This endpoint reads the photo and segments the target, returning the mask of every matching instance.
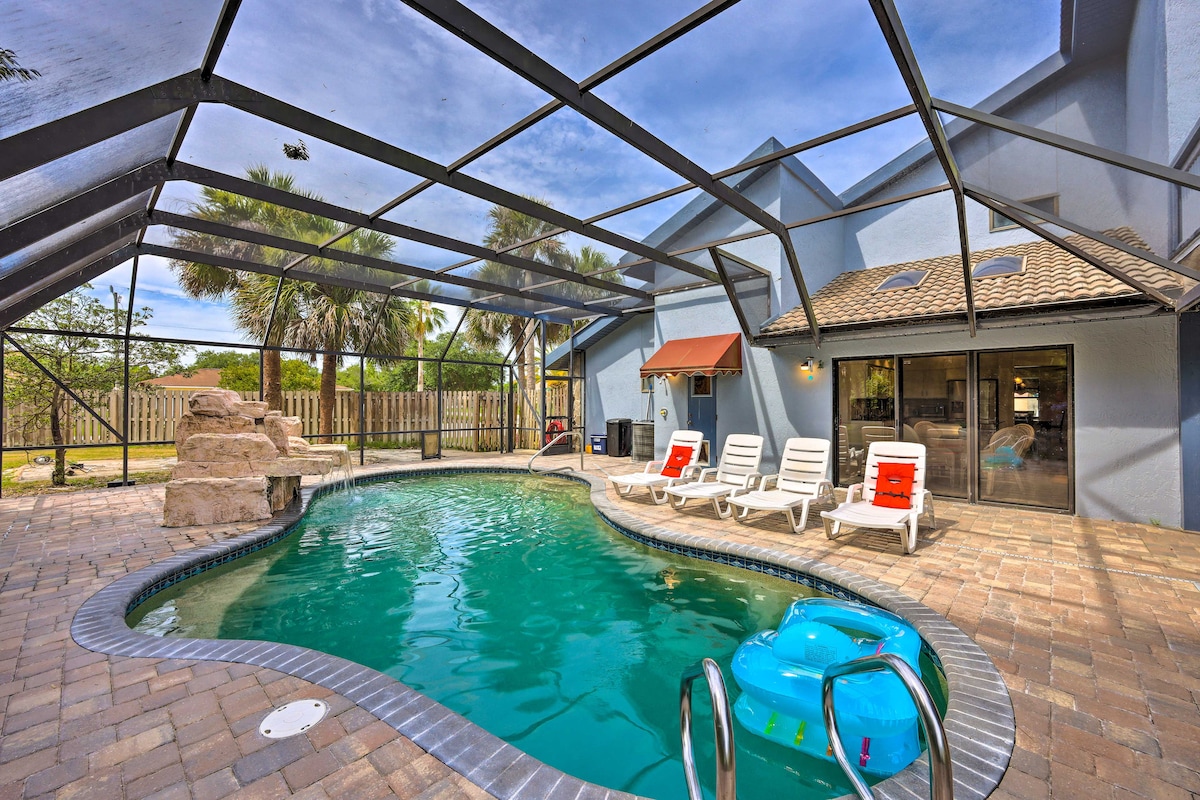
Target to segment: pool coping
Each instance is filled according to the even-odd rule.
[[[131,630],[124,622],[129,610],[153,594],[191,576],[269,546],[290,534],[314,499],[339,487],[329,483],[303,490],[300,500],[254,531],[170,557],[117,579],[87,599],[76,613],[70,629],[75,642],[87,649],[119,656],[236,662],[271,669],[312,682],[352,701],[500,800],[631,800],[637,796],[588,783],[546,765],[415,690],[382,673],[349,660],[294,645],[248,640],[165,639]],[[1007,768],[1015,743],[1015,718],[1006,685],[988,655],[960,629],[933,610],[878,581],[826,563],[747,544],[737,544],[651,524],[627,512],[607,496],[605,480],[589,474],[569,471],[553,475],[589,485],[591,501],[604,521],[625,536],[658,549],[772,575],[817,588],[843,598],[861,600],[909,619],[944,669],[949,698],[944,723],[953,758],[956,798],[986,798],[997,787]],[[872,788],[877,798],[912,800],[929,797],[928,754],[924,754],[910,766]],[[528,474],[527,470],[494,466],[413,466],[359,477],[358,485],[404,477],[479,473]]]

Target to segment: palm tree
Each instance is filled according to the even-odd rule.
[[[238,327],[258,341],[263,341],[278,279],[257,273],[240,272],[199,262],[173,260],[169,266],[185,292],[193,297],[212,300],[229,299]],[[313,239],[305,230],[311,227],[325,228],[316,217],[207,186],[201,189],[201,201],[192,205],[190,213],[197,218],[292,238]],[[281,266],[291,260],[290,254],[249,243],[185,230],[173,230],[172,237],[176,247],[238,259]],[[263,396],[270,409],[282,410],[281,358],[279,350],[263,350]],[[298,188],[293,177],[286,173],[275,173],[263,166],[247,168],[247,178],[253,182],[313,199],[318,196]],[[284,324],[273,324],[267,347],[280,347],[283,343]]]
[[[413,300],[410,302],[411,312],[411,334],[415,339],[418,359],[416,369],[416,391],[425,391],[424,370],[424,361],[420,360],[424,355],[424,346],[428,335],[439,330],[445,325],[447,318],[445,311],[439,307],[435,307],[431,301]],[[411,287],[414,291],[427,292],[431,291],[429,281],[423,280],[418,282]]]
[[[535,337],[525,335],[526,319],[501,312],[469,311],[465,330],[469,340],[477,346],[495,348],[505,339],[513,343],[518,372],[524,385],[531,386],[534,379],[533,349]],[[490,227],[483,244],[497,251],[531,239],[542,237],[556,228],[552,224],[499,205],[489,209]],[[512,250],[515,255],[560,267],[571,267],[573,260],[559,237],[550,236]],[[494,262],[486,262],[476,273],[476,278],[512,286],[514,268]],[[530,200],[541,205],[550,206],[546,201],[532,196],[526,196]],[[526,272],[518,283],[526,286],[530,276]]]
[[[196,262],[173,261],[171,266],[184,290],[196,297],[228,298],[236,325],[259,340],[267,338],[267,346],[290,346],[313,350],[342,351],[370,347],[379,352],[403,353],[412,312],[405,303],[389,303],[384,311],[382,295],[335,286],[240,272]],[[323,243],[341,229],[333,220],[206,187],[192,210],[196,216],[312,243]],[[295,258],[290,252],[188,231],[176,231],[173,238],[177,246],[281,266]],[[324,441],[331,440],[338,357],[334,351],[322,355],[318,432]],[[379,258],[385,258],[394,246],[389,236],[361,229],[339,240],[338,249]],[[282,408],[279,350],[265,350],[264,355],[264,396],[271,408]],[[321,197],[297,188],[292,175],[272,172],[264,166],[247,169],[247,177],[252,181],[317,200]],[[337,261],[314,257],[303,265],[307,273],[337,272]]]

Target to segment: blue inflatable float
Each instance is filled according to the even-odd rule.
[[[733,658],[732,672],[742,692],[733,709],[738,720],[750,732],[820,758],[833,759],[823,718],[821,688],[825,668],[875,653],[895,653],[919,672],[920,637],[905,620],[885,611],[861,604],[822,598],[796,600],[788,609],[776,631],[761,631],[740,645]],[[917,710],[899,679],[889,671],[842,677],[835,682],[834,699],[842,745],[863,773],[887,777],[904,768],[920,754]]]

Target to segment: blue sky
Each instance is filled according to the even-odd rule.
[[[744,0],[720,16],[596,89],[597,95],[710,172],[732,166],[771,136],[789,145],[910,102],[866,0]],[[394,0],[327,0],[321,3],[245,0],[218,64],[217,73],[443,164],[448,163],[546,102],[547,96]],[[35,99],[42,105],[0,122],[0,135],[41,122],[41,116],[72,110],[71,101],[46,99],[65,90],[80,107],[166,77],[197,61],[220,3],[210,0],[167,14],[152,0],[81,2],[75,14],[68,4],[25,4],[0,12],[5,44],[46,75]],[[896,0],[932,93],[962,104],[978,101],[1058,49],[1060,1],[1038,0],[1004,3],[979,0]],[[680,183],[677,176],[565,108],[463,171],[504,188],[538,197],[582,218]],[[258,163],[294,173],[299,183],[334,202],[369,212],[416,183],[418,178],[305,136],[312,160],[286,161],[280,147],[300,135],[240,112],[212,104],[201,106],[179,157],[235,175]],[[469,6],[578,81],[699,6],[699,0],[469,0]],[[236,338],[220,307],[184,298],[160,259],[144,258],[136,302],[155,307],[154,332],[173,336]],[[916,143],[921,130],[912,120],[801,155],[802,160],[837,193]],[[440,187],[387,214],[388,218],[478,243],[485,233],[487,204]],[[686,195],[611,221],[610,227],[635,239],[649,233],[693,195]],[[392,257],[428,268],[459,261],[459,256],[398,241]],[[196,189],[171,184],[160,206],[185,212]],[[79,85],[80,60],[92,67],[86,84]],[[0,94],[0,113],[14,106]],[[570,236],[573,249],[587,242]]]

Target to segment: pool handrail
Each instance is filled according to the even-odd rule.
[[[531,474],[542,474],[552,472],[561,471],[569,469],[568,467],[557,467],[540,470],[535,470],[533,466],[535,460],[565,437],[572,436],[579,438],[580,466],[580,471],[584,471],[584,448],[583,435],[581,431],[573,429],[569,429],[558,433],[553,439],[548,442],[531,457],[528,463],[528,469]]]
[[[948,739],[932,697],[916,671],[898,655],[891,653],[879,653],[828,667],[822,680],[822,696],[823,714],[833,755],[851,782],[860,800],[874,800],[875,795],[848,758],[838,732],[833,688],[836,678],[867,672],[890,670],[897,676],[914,701],[928,747],[931,800],[953,800],[953,774]]]
[[[692,741],[692,685],[698,677],[703,676],[708,684],[712,704],[714,735],[716,740],[716,800],[736,800],[736,769],[732,715],[722,674],[719,666],[712,658],[704,658],[701,662],[684,671],[681,677],[680,690],[680,728],[682,743],[682,754],[688,791],[690,800],[704,800],[697,772]]]

